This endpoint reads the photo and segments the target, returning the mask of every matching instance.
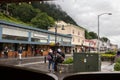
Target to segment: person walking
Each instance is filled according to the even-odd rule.
[[[4,58],[8,58],[8,48],[9,47],[5,46],[4,51]]]
[[[47,56],[48,64],[48,68],[49,72],[50,72],[54,73],[54,69],[55,61],[55,54],[54,56],[53,51],[54,50],[50,49],[48,55]],[[51,67],[52,65],[52,69]]]
[[[18,50],[19,60],[22,60],[22,55],[23,49],[22,51],[22,46],[20,46],[20,48]]]
[[[58,63],[62,63],[63,62],[65,58],[65,54],[61,51],[62,50],[58,48],[56,52],[56,57],[54,70],[57,71],[57,67]]]

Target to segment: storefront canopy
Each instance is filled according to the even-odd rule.
[[[26,2],[39,1],[54,1],[52,0],[0,0],[0,3],[6,3],[19,2]]]

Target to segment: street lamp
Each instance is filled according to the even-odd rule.
[[[57,43],[57,27],[59,26],[55,25],[55,46]],[[64,27],[64,26],[63,24],[61,30],[65,30]]]
[[[91,41],[89,39],[89,54],[91,50]]]
[[[82,40],[82,42],[81,47],[83,53],[84,51],[84,40]]]
[[[112,15],[112,13],[101,13],[103,14],[99,14],[98,17],[98,48],[97,46],[98,50],[98,54],[100,50],[99,47],[99,42],[100,38],[99,34],[100,30],[99,28],[100,24],[99,25],[100,20],[100,16],[107,14],[108,15]]]

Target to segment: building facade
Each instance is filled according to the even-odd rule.
[[[68,24],[62,21],[58,21],[57,23],[56,21],[57,29],[57,33],[67,34],[72,36],[72,38],[71,42],[72,46],[73,46],[71,50],[77,52],[81,52],[81,48],[85,39],[85,29],[82,28],[71,24]],[[51,31],[55,32],[55,27],[52,27],[48,30]],[[64,27],[64,30],[61,30],[62,27]]]
[[[31,27],[29,26],[22,26],[24,25],[9,23],[11,22],[0,21],[0,52],[2,53],[3,50],[5,46],[8,46],[9,50],[9,52],[14,52],[10,54],[11,55],[16,54],[17,50],[18,50],[19,46],[22,46],[25,52],[24,53],[24,57],[27,56],[32,56],[36,54],[36,49],[37,49],[44,51],[48,50],[50,43],[55,43],[55,33],[50,31],[40,29]],[[72,37],[70,35],[60,34],[58,32],[57,37],[57,42],[58,40],[60,44],[59,46],[64,52],[67,51],[63,48],[71,47],[71,41]],[[40,53],[39,51],[40,55],[43,55]],[[15,56],[16,55],[12,56],[15,57]],[[9,56],[9,54],[7,55]]]

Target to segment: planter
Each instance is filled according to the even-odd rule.
[[[115,56],[108,57],[104,56],[102,56],[101,59],[103,61],[110,61],[114,62]]]
[[[59,64],[57,65],[57,69],[61,74],[61,72],[64,73],[68,73],[73,72],[73,64]]]

